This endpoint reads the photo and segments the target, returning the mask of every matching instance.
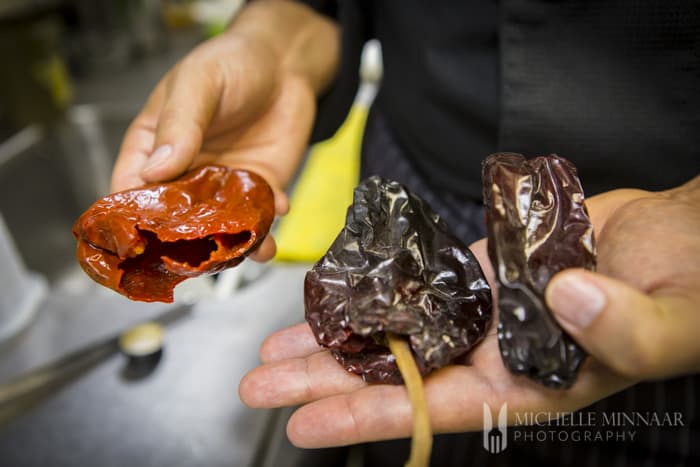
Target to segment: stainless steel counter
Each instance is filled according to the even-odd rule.
[[[302,290],[303,275],[309,266],[274,266],[254,283],[224,301],[199,301],[189,314],[166,327],[166,341],[162,358],[152,373],[140,379],[130,378],[125,356],[114,355],[57,390],[0,429],[0,460],[7,466],[68,466],[89,465],[112,466],[244,466],[253,463],[270,411],[248,409],[238,400],[237,387],[241,377],[258,363],[258,348],[264,337],[274,330],[303,319]],[[43,305],[35,322],[20,336],[4,348],[0,356],[0,381],[5,381],[22,372],[126,326],[149,318],[164,311],[163,305],[136,304],[108,291],[76,295],[71,292],[74,285],[52,293]],[[271,291],[276,298],[270,301]]]

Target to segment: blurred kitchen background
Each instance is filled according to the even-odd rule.
[[[108,193],[110,173],[124,132],[161,76],[198,43],[221,32],[243,2],[239,0],[0,0],[0,466],[224,466],[361,465],[361,452],[354,450],[298,450],[289,445],[284,430],[290,410],[263,411],[245,408],[236,396],[239,378],[258,363],[257,351],[264,337],[277,329],[303,320],[302,281],[310,262],[319,257],[340,227],[358,172],[357,156],[367,107],[382,71],[377,44],[369,51],[370,81],[336,137],[310,150],[293,199],[296,212],[278,232],[282,262],[262,265],[247,261],[223,275],[187,281],[177,291],[175,305],[134,303],[90,281],[77,266],[71,224],[96,198]],[[145,364],[118,353],[117,338],[128,328],[151,319],[163,325],[165,338],[162,352]],[[309,231],[308,215],[313,215],[317,229]],[[268,298],[274,289],[274,304]]]

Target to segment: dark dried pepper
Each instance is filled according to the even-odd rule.
[[[584,194],[574,166],[567,160],[556,155],[542,156],[527,160],[521,154],[503,153],[489,156],[483,163],[483,184],[488,226],[488,252],[497,278],[499,319],[498,334],[500,351],[505,365],[515,374],[526,374],[533,379],[551,387],[569,387],[574,381],[578,369],[586,354],[560,327],[545,303],[543,295],[550,278],[562,269],[576,267],[592,270],[596,267],[593,228],[584,203]]]
[[[331,349],[334,356],[349,371],[359,374],[368,382],[401,383],[402,379],[385,339],[385,333],[406,336],[422,375],[451,363],[463,355],[484,337],[492,316],[490,289],[477,261],[469,249],[450,233],[446,224],[426,203],[397,182],[371,177],[362,182],[355,190],[353,203],[348,209],[345,226],[323,258],[307,273],[305,281],[305,298],[306,318],[320,344]]]
[[[119,192],[105,197],[94,203],[74,224],[73,233],[78,241],[77,255],[80,265],[92,279],[134,300],[172,302],[174,286],[189,277],[218,272],[241,262],[247,254],[259,244],[268,232],[274,216],[274,201],[271,188],[259,175],[245,170],[237,170],[221,166],[209,165],[194,170],[171,182],[146,185],[141,188]]]

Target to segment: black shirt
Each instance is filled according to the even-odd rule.
[[[501,149],[531,155],[554,152],[567,157],[577,165],[587,194],[622,187],[661,189],[681,184],[700,172],[700,2],[673,0],[464,0],[460,1],[382,0],[304,0],[337,19],[343,30],[341,69],[333,88],[322,98],[313,138],[329,137],[342,122],[354,98],[361,46],[367,38],[378,37],[383,45],[384,79],[369,122],[369,132],[363,157],[382,158],[383,164],[365,164],[406,178],[410,188],[442,197],[436,204],[464,211],[474,207],[464,199],[481,200],[480,162],[487,154]],[[573,465],[696,465],[700,457],[698,403],[699,375],[653,383],[641,383],[581,410],[600,415],[614,413],[683,413],[683,427],[638,427],[634,441],[585,442],[512,442],[504,453],[492,456],[483,449],[481,433],[436,436],[432,464],[494,466],[517,465],[550,466]],[[370,444],[365,451],[365,466],[402,466],[409,446],[406,441]],[[445,217],[449,224],[460,218],[457,214]],[[472,231],[464,219],[456,224]]]
[[[418,0],[310,1],[320,10],[337,17],[343,30],[342,66],[335,86],[321,101],[315,138],[330,136],[344,118],[356,90],[360,45],[373,36],[381,40],[384,58],[384,79],[375,105],[414,164],[436,185],[466,198],[481,199],[480,160],[493,151],[513,151],[532,155],[555,152],[575,162],[588,194],[625,186],[656,190],[676,186],[700,172],[700,2],[687,0],[611,0],[601,1],[523,0],[422,1]]]

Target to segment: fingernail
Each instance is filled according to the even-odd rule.
[[[149,158],[147,163],[143,170],[145,172],[150,171],[157,167],[162,165],[169,159],[172,152],[172,146],[167,144],[161,146],[154,151]]]
[[[546,294],[547,303],[557,316],[577,328],[587,328],[604,309],[606,302],[606,296],[597,286],[576,275],[568,274],[559,278],[555,278],[547,289]]]

